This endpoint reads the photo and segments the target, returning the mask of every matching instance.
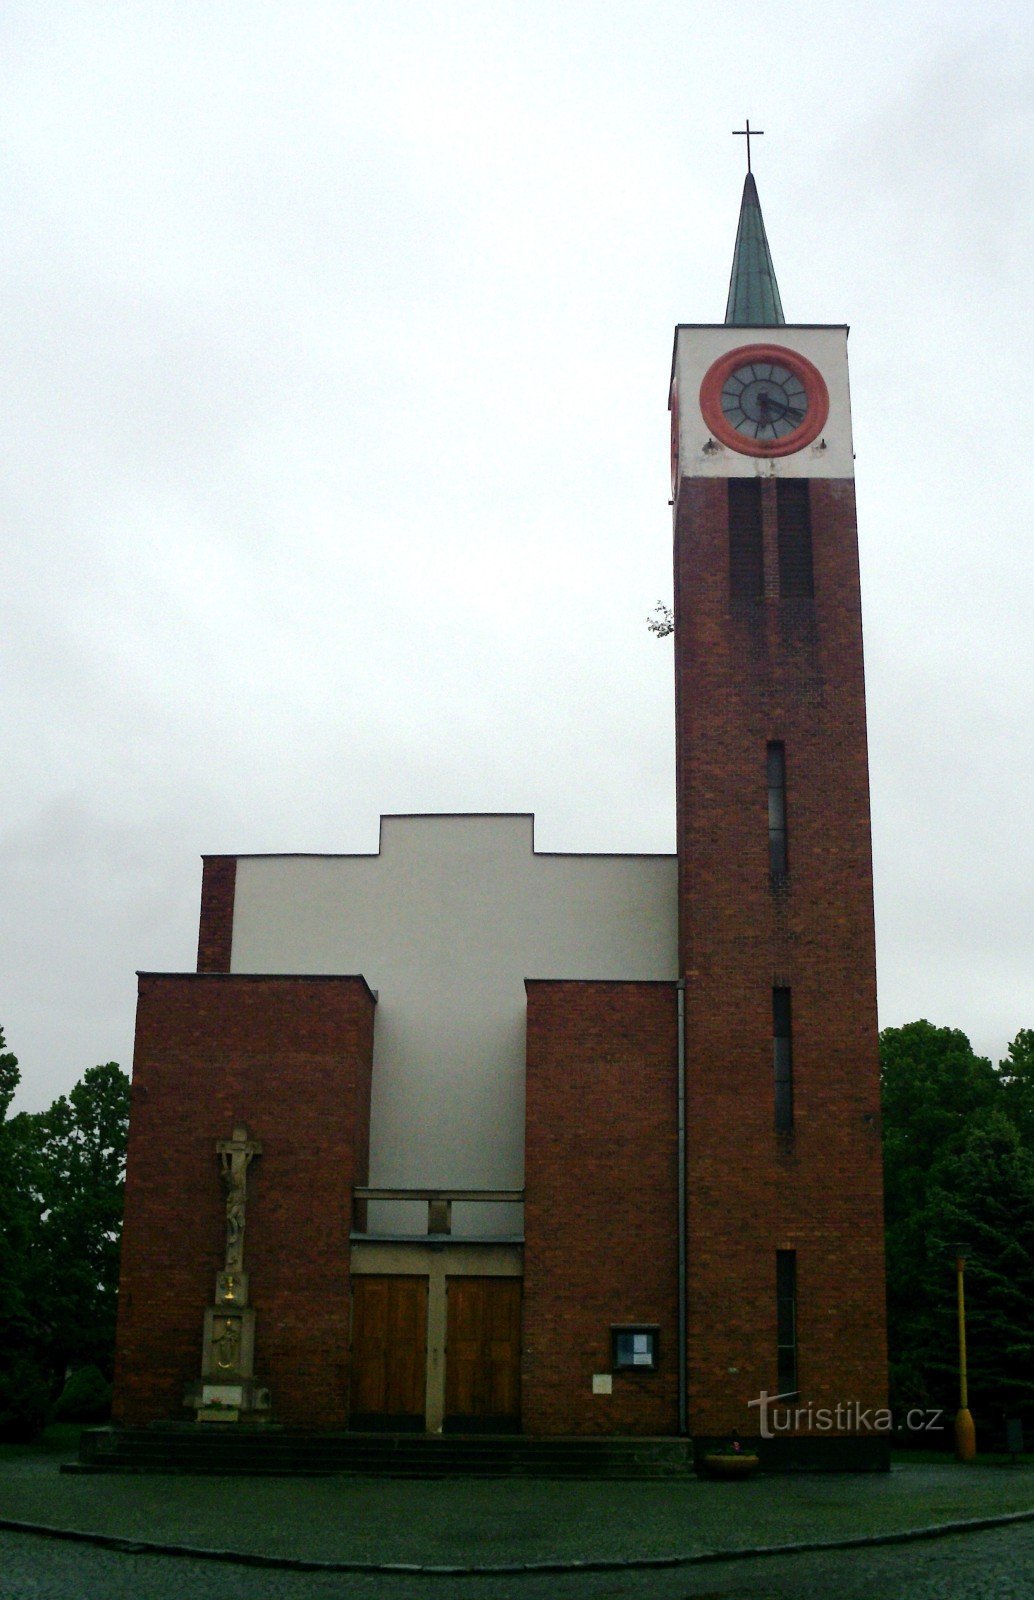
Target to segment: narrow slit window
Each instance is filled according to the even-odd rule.
[[[764,574],[761,497],[761,484],[759,479],[729,479],[728,484],[728,509],[730,594],[733,599],[761,599],[764,591]]]
[[[777,1326],[777,1382],[779,1397],[794,1398],[798,1392],[797,1307],[797,1287],[796,1250],[778,1250],[776,1254]]]
[[[767,774],[769,853],[769,865],[772,878],[777,881],[785,878],[788,870],[786,805],[786,771],[785,746],[780,742],[770,742],[767,747]]]
[[[779,585],[780,598],[812,598],[814,593],[809,482],[805,479],[779,479],[776,484]]]
[[[793,1090],[791,991],[787,988],[772,988],[775,1107],[775,1126],[778,1133],[792,1132],[794,1119]]]

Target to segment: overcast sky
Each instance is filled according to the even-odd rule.
[[[202,852],[374,850],[381,811],[534,810],[539,849],[662,851],[674,849],[672,646],[647,632],[646,614],[671,592],[666,395],[674,323],[722,320],[744,166],[743,118],[764,129],[753,163],[788,321],[849,322],[870,724],[881,1024],[926,1017],[962,1028],[996,1060],[1019,1027],[1034,1026],[1034,569],[1030,501],[1031,60],[1022,7],[985,0],[869,4],[547,3],[8,1],[0,14],[0,281],[4,384],[2,625],[0,629],[0,1020],[24,1070],[21,1106],[38,1109],[98,1061],[131,1062],[136,971],[194,968]]]

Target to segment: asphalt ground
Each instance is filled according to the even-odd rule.
[[[740,1560],[688,1569],[625,1569],[621,1571],[471,1578],[299,1573],[108,1551],[30,1536],[0,1533],[0,1595],[5,1600],[454,1600],[622,1600],[800,1600],[1029,1600],[1034,1593],[1034,1525],[1023,1526],[909,1544],[828,1553]]]
[[[837,1600],[938,1596],[1034,1600],[1034,1467],[945,1463],[896,1466],[890,1474],[760,1478],[747,1483],[470,1480],[403,1481],[341,1476],[315,1480],[142,1476],[62,1476],[55,1455],[25,1449],[0,1458],[0,1595],[3,1600],[62,1600],[214,1596],[259,1600],[342,1594],[360,1600],[435,1600],[455,1593],[469,1600],[581,1596],[835,1596]],[[1031,1512],[1032,1521],[898,1544],[751,1556],[756,1548],[898,1535],[914,1529]],[[118,1539],[119,1549],[11,1529],[12,1522]],[[299,1571],[263,1565],[271,1560],[366,1565],[367,1571]],[[224,1553],[230,1560],[161,1552],[155,1545]],[[372,1571],[369,1566],[407,1564],[465,1571]],[[494,1572],[527,1564],[531,1570]]]

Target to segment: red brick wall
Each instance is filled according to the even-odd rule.
[[[526,1185],[522,1405],[524,1431],[545,1434],[661,1434],[675,1431],[677,1420],[676,1290],[677,1144],[677,1005],[675,984],[535,981],[528,983],[525,1181]],[[612,1396],[596,1396],[590,1388],[593,1374],[611,1371],[611,1324],[656,1323],[660,1328],[660,1369],[650,1374],[614,1373]]]
[[[197,968],[198,972],[229,972],[231,964],[232,938],[237,859],[231,856],[203,857],[203,873]]]
[[[849,481],[811,481],[815,601],[780,601],[775,576],[775,483],[763,483],[767,598],[756,604],[729,604],[726,481],[683,481],[676,523],[676,677],[681,946],[686,981],[689,1228],[689,1394],[692,1433],[757,1432],[757,1414],[745,1404],[763,1388],[776,1391],[775,1252],[783,1247],[797,1250],[799,1378],[802,1401],[884,1403],[886,1375],[875,967],[863,667],[853,486]],[[790,874],[785,892],[773,892],[768,871],[765,754],[768,740],[785,741]],[[774,1129],[771,989],[792,990],[795,1132],[782,1142]]]
[[[255,1376],[270,1389],[276,1420],[299,1426],[342,1426],[347,1418],[349,1319],[349,1242],[352,1184],[365,1181],[374,1003],[363,978],[144,974],[140,975],[116,1359],[115,1420],[129,1424],[189,1417],[182,1405],[184,1387],[200,1375],[203,1317],[225,1256],[225,1199],[215,1147],[240,1122],[265,1147],[249,1171],[245,1262],[256,1319]]]

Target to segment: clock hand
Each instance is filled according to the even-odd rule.
[[[757,397],[757,403],[760,414],[759,420],[766,424],[780,420],[788,420],[796,424],[803,420],[805,412],[798,407],[791,405],[789,401],[777,399],[763,390]]]

